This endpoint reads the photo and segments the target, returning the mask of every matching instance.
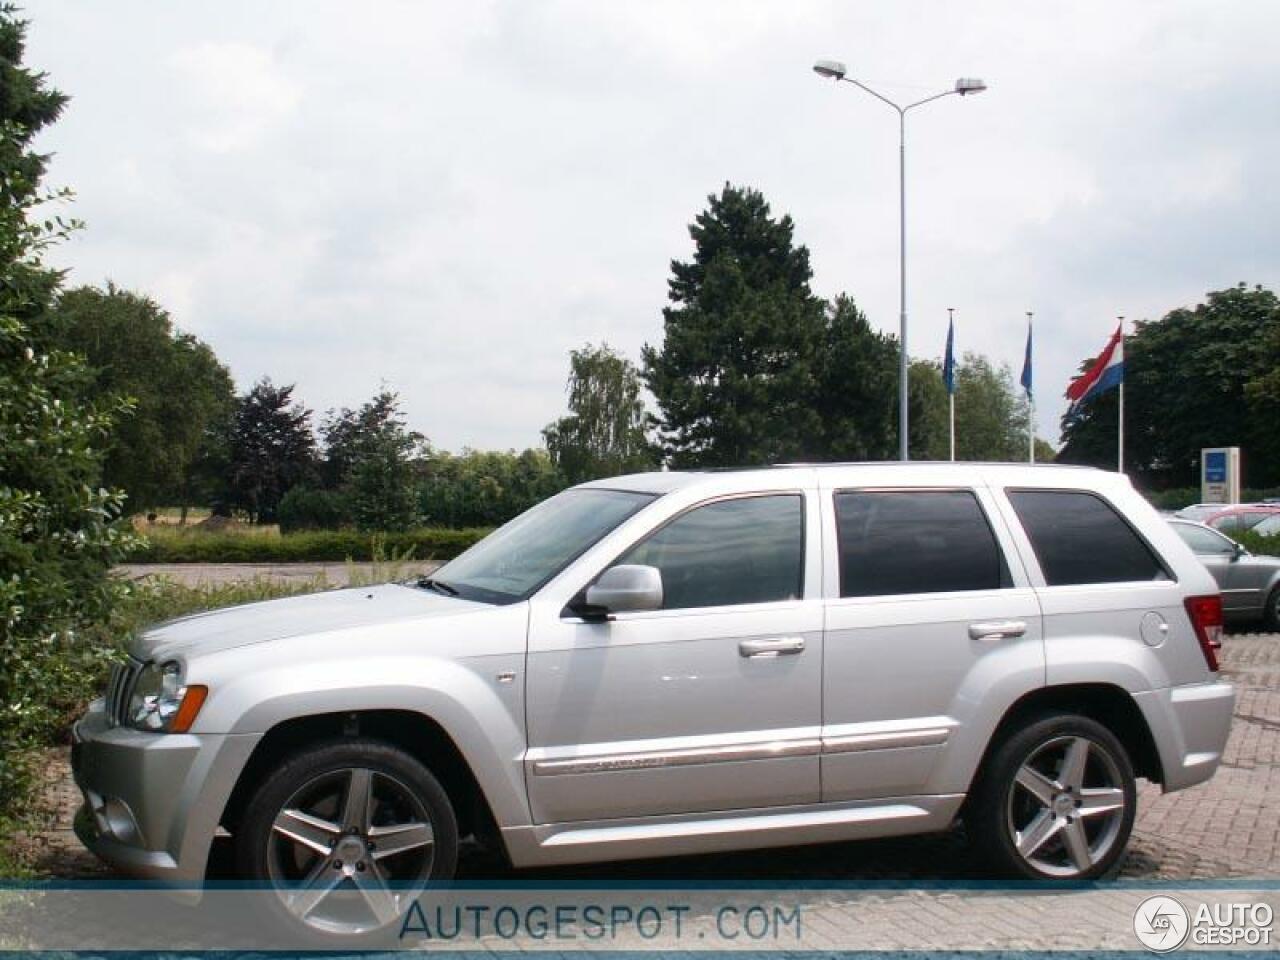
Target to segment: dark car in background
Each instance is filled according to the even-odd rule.
[[[1204,524],[1173,518],[1168,521],[1218,582],[1222,595],[1224,617],[1235,622],[1251,622],[1262,621],[1268,630],[1280,630],[1280,557],[1254,555],[1224,534]]]

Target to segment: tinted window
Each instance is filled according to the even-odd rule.
[[[1172,525],[1181,538],[1195,553],[1203,555],[1225,555],[1234,553],[1233,543],[1225,537],[1205,528],[1181,523],[1176,523]]]
[[[1073,491],[1009,490],[1008,496],[1033,546],[1048,586],[1167,579],[1168,575],[1159,560],[1122,517],[1105,501],[1094,494]]]
[[[975,496],[968,491],[872,491],[837,493],[835,497],[840,557],[841,596],[850,597],[997,589],[1010,583],[998,544]]]
[[[720,501],[690,510],[663,527],[618,560],[618,564],[642,564],[657,567],[663,576],[664,609],[673,609],[767,602],[799,598],[802,594],[803,560],[803,501],[799,495],[776,495]]]

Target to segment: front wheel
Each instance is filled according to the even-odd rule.
[[[1002,874],[1042,881],[1079,881],[1104,877],[1117,868],[1126,850],[1136,810],[1136,786],[1132,765],[1125,749],[1108,728],[1085,716],[1060,714],[1042,717],[1003,739],[991,754],[971,798],[968,825],[979,852]]]
[[[389,929],[400,919],[409,900],[429,882],[451,879],[457,863],[458,825],[446,792],[426,767],[410,754],[382,742],[355,739],[328,742],[296,753],[272,773],[253,795],[236,838],[238,864],[243,877],[266,886],[276,895],[262,899],[270,915],[309,941],[353,943]]]

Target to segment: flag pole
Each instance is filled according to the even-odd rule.
[[[949,411],[949,449],[950,461],[954,462],[956,458],[955,435],[955,415],[954,392],[953,386],[948,389]],[[953,334],[954,308],[948,308],[949,320],[949,333]],[[954,357],[954,346],[952,343],[951,348],[952,357]]]
[[[953,463],[956,459],[955,452],[955,413],[954,394],[949,392],[949,417],[950,459]]]
[[[1124,379],[1122,375],[1119,386],[1118,403],[1118,472],[1124,474]],[[1123,352],[1124,344],[1124,315],[1119,316],[1120,341],[1119,346]]]
[[[1033,393],[1032,389],[1027,389],[1026,394],[1027,399],[1028,417],[1029,464],[1035,464],[1035,452],[1034,441],[1035,437],[1034,404]],[[1026,311],[1028,322],[1028,344],[1030,340],[1032,325],[1033,311]]]

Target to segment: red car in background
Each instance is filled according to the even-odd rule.
[[[1206,517],[1202,522],[1227,535],[1235,535],[1252,529],[1267,518],[1280,515],[1280,504],[1255,504],[1234,506],[1221,510]]]

